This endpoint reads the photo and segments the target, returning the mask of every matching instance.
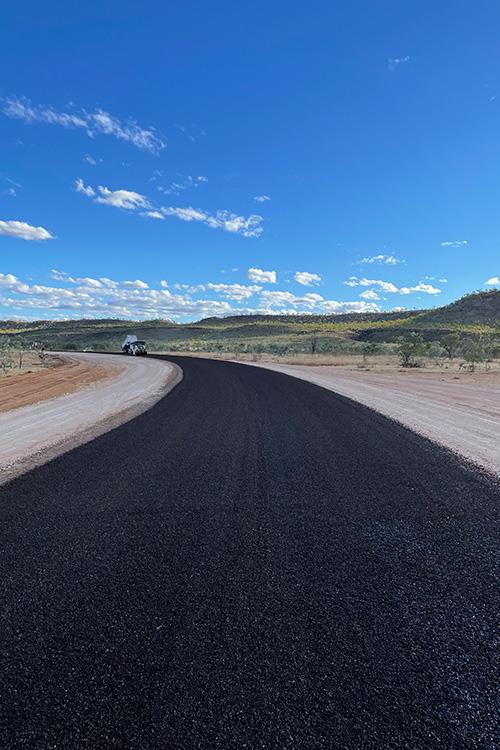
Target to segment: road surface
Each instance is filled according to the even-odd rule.
[[[437,374],[418,374],[357,371],[339,367],[298,365],[262,362],[248,364],[282,372],[314,383],[360,402],[403,424],[422,435],[443,445],[492,472],[500,474],[500,452],[498,442],[500,434],[500,386],[491,384],[463,383],[441,377]]]
[[[17,749],[182,748],[385,748],[496,748],[495,614],[498,608],[495,561],[499,488],[490,478],[461,465],[451,454],[369,409],[319,387],[282,374],[238,364],[179,358],[185,376],[180,384],[148,412],[0,488],[2,618],[0,747]]]
[[[69,378],[68,390],[73,391],[65,395],[58,381],[59,396],[47,398],[46,377],[40,384],[38,402],[0,413],[0,484],[9,479],[101,434],[109,429],[144,411],[162,397],[177,381],[177,368],[153,358],[119,357],[109,354],[85,353],[63,355],[75,364],[89,368],[94,366],[100,376],[93,382],[89,382],[74,390],[77,384]],[[52,369],[52,379],[64,382],[64,366]],[[29,387],[34,388],[36,382]]]

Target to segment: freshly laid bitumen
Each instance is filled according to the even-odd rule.
[[[462,463],[450,453],[363,406],[311,384],[281,374],[231,363],[174,357],[185,373],[182,382],[148,412],[0,488],[0,571],[1,605],[0,748],[52,749],[329,748],[365,749],[498,748],[497,663],[495,659],[495,623],[498,612],[497,563],[499,483]]]

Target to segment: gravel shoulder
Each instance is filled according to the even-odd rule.
[[[500,434],[500,385],[459,382],[436,374],[423,377],[405,373],[385,373],[347,370],[339,367],[298,365],[285,365],[274,363],[254,363],[258,366],[291,375],[318,385],[366,405],[482,466],[489,471],[500,474],[500,453],[498,449],[498,441]]]
[[[119,358],[114,355],[82,353],[63,356],[65,364],[34,375],[33,380],[27,375],[9,379],[2,387],[0,402],[0,484],[75,447],[96,437],[147,410],[179,382],[182,376],[180,368],[163,360],[140,358]],[[10,404],[10,410],[1,409],[2,402]],[[4,395],[9,388],[10,394]]]

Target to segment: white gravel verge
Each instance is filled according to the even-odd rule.
[[[313,383],[359,402],[378,411],[491,471],[500,475],[500,390],[499,386],[442,381],[436,376],[396,373],[356,372],[328,366],[285,365],[271,363],[247,363],[284,373]]]
[[[116,376],[97,381],[76,392],[5,412],[0,414],[0,484],[62,453],[90,440],[147,410],[178,383],[182,377],[182,371],[176,365],[152,358],[120,357],[103,354],[72,354],[71,358],[91,359],[100,364],[121,367]]]

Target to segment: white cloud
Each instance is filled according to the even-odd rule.
[[[98,186],[97,191],[93,188],[84,184],[82,179],[75,180],[75,190],[86,195],[88,197],[92,197],[96,203],[108,205],[127,210],[135,210],[139,208],[149,208],[149,201],[142,195],[134,191],[122,189],[113,191],[104,186]]]
[[[263,194],[264,195],[260,195],[254,196],[254,200],[259,203],[263,203],[271,200],[270,196]]]
[[[468,240],[464,240],[458,241],[454,240],[456,241],[444,241],[440,243],[442,247],[456,247],[465,246],[468,244]]]
[[[53,239],[53,237],[48,230],[41,226],[36,227],[24,222],[12,220],[10,221],[0,221],[0,235],[18,238],[29,241],[40,241]]]
[[[88,276],[74,277],[64,271],[52,270],[52,277],[63,283],[59,286],[53,287],[36,284],[30,285],[11,274],[0,274],[0,305],[6,306],[15,311],[31,312],[52,317],[117,317],[137,319],[159,318],[186,319],[198,319],[205,316],[251,313],[274,314],[326,313],[361,312],[375,311],[379,309],[374,302],[325,300],[321,295],[314,293],[296,296],[287,291],[263,291],[259,285],[222,284],[210,283],[191,286],[184,284],[173,284],[174,291],[170,290],[166,281],[162,280],[157,288],[151,288],[141,279],[123,281]],[[253,308],[243,308],[238,304],[253,295],[258,299]],[[220,299],[197,298],[199,294],[211,292],[226,298]]]
[[[276,283],[276,271],[265,271],[259,268],[249,268],[247,272],[248,279],[253,282],[258,283],[269,283],[273,284]]]
[[[395,265],[402,262],[393,255],[378,254],[378,255],[371,256],[363,258],[356,263],[360,264],[376,264]]]
[[[124,286],[136,289],[144,290],[149,288],[147,283],[139,279],[135,279],[137,280],[129,281],[124,281],[123,284]]]
[[[397,293],[406,295],[415,292],[420,292],[433,295],[441,292],[441,290],[432,286],[432,285],[421,282],[414,286],[410,287],[397,287],[394,283],[381,280],[362,278],[360,279],[355,276],[353,276],[343,283],[350,287],[375,287],[386,293]]]
[[[90,155],[88,154],[86,154],[83,158],[87,163],[91,165],[95,165],[97,164],[97,160]]]
[[[297,271],[294,275],[295,281],[300,284],[306,286],[317,284],[321,282],[321,276],[317,274],[304,271]]]
[[[95,198],[95,202],[101,204],[110,205],[119,208],[129,210],[134,210],[138,208],[147,208],[149,204],[146,198],[137,192],[121,189],[112,191],[106,187],[98,186],[98,188],[100,195]]]
[[[263,229],[261,225],[263,220],[261,216],[257,215],[251,215],[247,217],[237,215],[225,210],[220,210],[214,215],[200,209],[196,209],[192,207],[162,207],[158,210],[166,217],[173,216],[187,222],[194,221],[200,222],[211,228],[219,228],[231,233],[239,234],[245,237],[259,237],[262,233]]]
[[[401,287],[398,292],[404,295],[417,292],[433,295],[440,294],[441,290],[429,284],[419,282],[418,284],[412,287]]]
[[[166,147],[166,143],[158,136],[153,128],[142,128],[133,120],[123,122],[101,109],[97,109],[92,112],[88,112],[83,109],[76,113],[70,112],[59,112],[49,106],[34,105],[26,98],[13,97],[3,99],[1,107],[4,114],[10,118],[19,119],[28,124],[37,123],[42,123],[58,125],[68,129],[83,129],[90,138],[100,134],[110,135],[120,140],[130,143],[140,149],[156,154]]]
[[[495,276],[490,278],[486,281],[484,283],[489,286],[500,286],[500,278],[497,276]]]
[[[208,283],[203,287],[221,294],[228,299],[239,301],[249,298],[261,291],[262,287],[255,285],[227,284],[221,283]]]
[[[260,215],[251,215],[247,217],[237,215],[225,210],[220,210],[213,214],[191,207],[154,207],[145,196],[137,192],[123,189],[111,190],[104,186],[98,186],[96,191],[92,186],[84,184],[83,180],[80,178],[75,181],[75,190],[93,199],[97,203],[109,205],[122,209],[130,210],[147,209],[141,213],[148,218],[159,219],[174,217],[186,222],[200,222],[211,228],[220,228],[228,232],[251,238],[259,237],[263,230],[261,225],[263,220]]]
[[[397,67],[410,61],[410,57],[411,56],[407,55],[403,57],[401,57],[389,58],[387,62],[388,62],[389,69],[392,71],[396,70]]]
[[[360,286],[367,287],[374,286],[380,288],[382,292],[391,293],[397,293],[398,289],[392,282],[388,282],[381,280],[370,279],[364,278],[359,279],[355,276],[353,276],[343,283],[350,287],[356,287]]]
[[[94,190],[91,186],[86,186],[81,178],[78,178],[75,182],[75,190],[89,197],[94,197],[96,194]]]
[[[194,177],[188,175],[188,176],[172,183],[168,187],[161,186],[157,186],[157,190],[165,194],[178,195],[183,191],[190,188],[197,188],[203,184],[208,182],[208,178],[202,175]],[[162,175],[155,174],[151,181],[155,181],[157,177]]]
[[[322,304],[323,312],[333,314],[357,313],[376,312],[380,311],[380,307],[375,302],[355,301],[350,301],[340,302],[333,300],[327,300]]]
[[[361,292],[359,296],[364,299],[379,300],[380,298],[378,294],[375,291],[371,290],[366,290],[362,292]]]

